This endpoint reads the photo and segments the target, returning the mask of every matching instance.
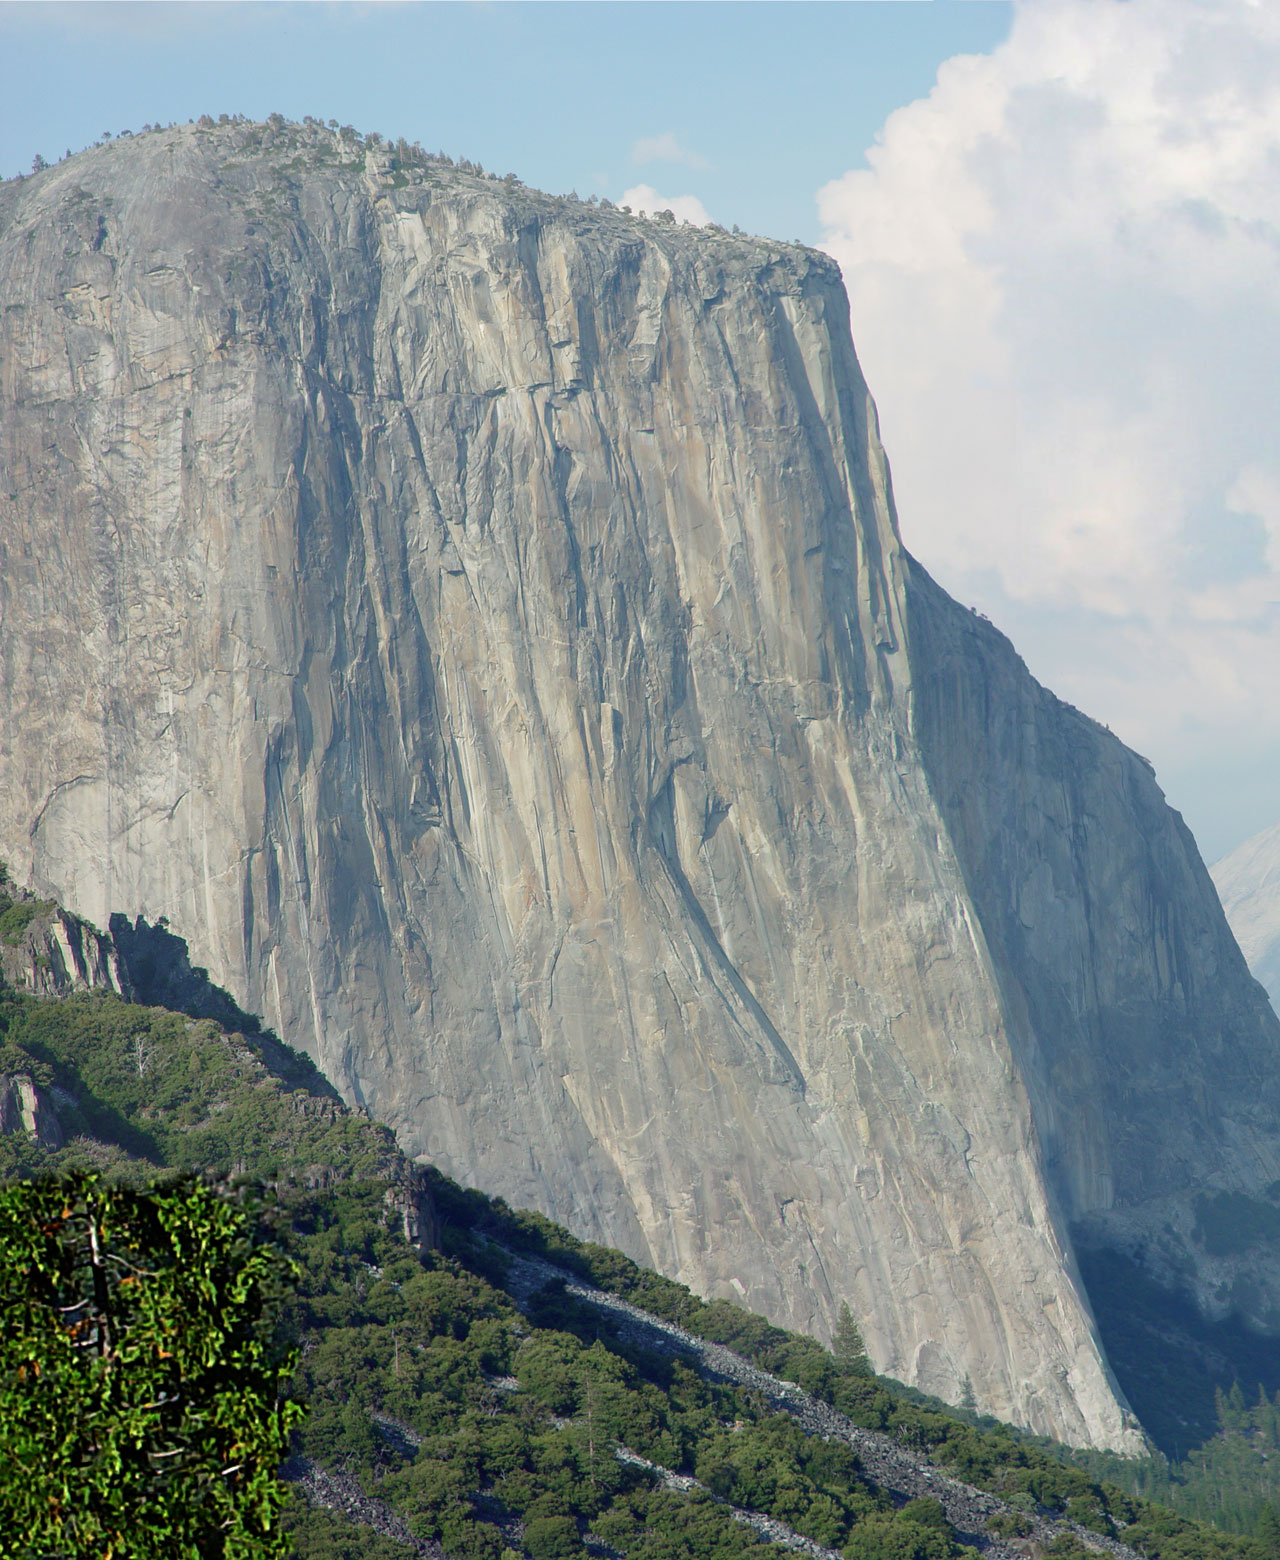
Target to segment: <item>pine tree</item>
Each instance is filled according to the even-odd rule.
[[[1261,1506],[1255,1523],[1254,1536],[1269,1554],[1280,1560],[1280,1512],[1274,1504],[1266,1503]]]
[[[839,1311],[832,1349],[836,1365],[842,1376],[869,1376],[874,1374],[859,1327],[855,1320],[847,1302],[842,1302]]]

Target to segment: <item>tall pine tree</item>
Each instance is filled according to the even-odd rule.
[[[847,1302],[842,1302],[839,1311],[832,1349],[836,1365],[842,1375],[851,1376],[869,1376],[875,1373],[866,1351],[863,1337]]]

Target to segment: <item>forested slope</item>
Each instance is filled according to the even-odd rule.
[[[622,1555],[631,1560],[762,1557],[783,1547],[876,1560],[958,1560],[969,1547],[999,1558],[1046,1546],[1066,1556],[1092,1544],[1158,1559],[1269,1560],[1276,1546],[1215,1532],[1130,1498],[1002,1427],[931,1407],[895,1384],[871,1377],[852,1346],[841,1357],[723,1302],[708,1303],[607,1249],[581,1243],[539,1216],[520,1213],[405,1160],[387,1129],[343,1108],[306,1062],[263,1033],[229,1033],[214,1022],[132,1003],[102,987],[43,999],[9,985],[0,990],[0,1174],[11,1178],[92,1165],[135,1180],[190,1169],[263,1180],[304,1274],[288,1323],[301,1347],[296,1389],[311,1407],[286,1471],[298,1491],[289,1516],[298,1560],[383,1560],[412,1553],[489,1560]],[[12,896],[0,912],[6,968],[38,973],[54,908]]]

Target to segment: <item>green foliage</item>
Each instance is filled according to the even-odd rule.
[[[1104,1454],[1075,1454],[987,1419],[980,1420],[929,1402],[898,1383],[841,1371],[834,1357],[810,1339],[798,1338],[724,1301],[702,1302],[685,1287],[640,1268],[619,1253],[578,1241],[537,1214],[517,1212],[438,1177],[431,1180],[451,1248],[468,1264],[502,1282],[502,1264],[485,1238],[549,1261],[699,1336],[731,1347],[765,1369],[801,1385],[865,1428],[881,1431],[932,1459],[954,1476],[1050,1516],[1066,1517],[1069,1510],[1097,1532],[1124,1531],[1124,1541],[1152,1560],[1262,1560],[1252,1542],[1213,1532],[1157,1506],[1145,1505],[1118,1487],[1118,1479],[1129,1478],[1135,1493],[1176,1500],[1180,1488],[1160,1460],[1122,1459]],[[891,1548],[917,1536],[864,1530],[859,1522],[845,1547],[858,1542]],[[734,1499],[729,1470],[717,1468],[712,1487]],[[1090,1470],[1104,1469],[1109,1484]],[[868,1521],[892,1520],[881,1514]]]
[[[898,1514],[902,1520],[913,1522],[923,1526],[935,1528],[954,1540],[955,1532],[948,1520],[939,1501],[932,1497],[921,1497],[909,1501],[901,1508]]]
[[[0,1466],[0,1530],[24,1536],[18,1555],[86,1560],[106,1555],[239,1560],[285,1552],[273,1520],[282,1495],[275,1472],[301,1409],[281,1396],[293,1363],[274,1331],[291,1266],[248,1207],[191,1179],[141,1192],[84,1175],[0,1187],[0,1415],[6,1454]]]
[[[1033,1530],[1029,1517],[1016,1511],[998,1512],[987,1520],[986,1529],[990,1535],[999,1539],[1023,1538],[1029,1536]]]
[[[262,1034],[226,1035],[215,1025],[97,995],[46,1003],[0,992],[0,1065],[57,1090],[67,1146],[52,1153],[19,1133],[0,1139],[0,1173],[32,1175],[84,1164],[104,1167],[100,1185],[141,1186],[168,1172],[232,1168],[274,1181],[302,1277],[286,1318],[300,1352],[295,1391],[312,1405],[295,1452],[344,1475],[457,1560],[504,1560],[541,1550],[585,1554],[595,1539],[639,1560],[757,1560],[780,1552],[734,1518],[729,1503],[768,1515],[825,1545],[868,1560],[947,1560],[963,1552],[934,1502],[914,1502],[897,1512],[844,1444],[813,1439],[751,1392],[701,1379],[685,1361],[651,1354],[602,1312],[555,1283],[515,1305],[508,1250],[547,1260],[707,1339],[727,1346],[1013,1504],[1010,1537],[1026,1513],[1073,1514],[1100,1532],[1116,1530],[1150,1560],[1279,1560],[1260,1542],[1211,1532],[1104,1482],[1140,1466],[1153,1481],[1159,1464],[1064,1463],[1062,1453],[971,1413],[958,1413],[871,1373],[851,1313],[832,1353],[723,1301],[707,1302],[608,1249],[578,1242],[560,1228],[428,1172],[445,1248],[424,1258],[404,1238],[387,1190],[411,1176],[387,1130],[351,1115],[310,1088],[304,1068]],[[294,1501],[283,1518],[298,1560],[393,1560],[406,1546]],[[707,1493],[688,1496],[657,1489],[646,1470],[618,1460],[616,1447],[702,1481]],[[1224,1410],[1247,1453],[1270,1431],[1227,1392]],[[1260,1508],[1260,1496],[1231,1519],[1250,1529]],[[1203,1475],[1206,1492],[1223,1474],[1218,1462]]]
[[[417,1547],[372,1532],[369,1528],[356,1525],[337,1512],[293,1499],[286,1504],[281,1519],[281,1526],[289,1540],[293,1553],[309,1560],[417,1560]]]
[[[832,1355],[840,1375],[869,1377],[874,1374],[860,1329],[847,1302],[841,1301],[832,1348]]]
[[[523,1317],[507,1295],[447,1256],[406,1262],[400,1237],[383,1226],[369,1189],[346,1184],[310,1202],[302,1246],[305,1268],[297,1321],[304,1348],[298,1383],[313,1405],[299,1445],[303,1454],[327,1465],[339,1460],[406,1516],[414,1533],[454,1553],[501,1557],[512,1521],[522,1520],[526,1552],[582,1555],[584,1532],[634,1532],[649,1552],[704,1556],[770,1553],[718,1505],[657,1535],[636,1514],[650,1493],[648,1473],[619,1461],[613,1449],[620,1444],[664,1466],[690,1472],[729,1468],[735,1500],[825,1537],[845,1536],[863,1512],[880,1514],[887,1504],[865,1486],[852,1452],[808,1439],[788,1417],[764,1413],[747,1392],[706,1383],[685,1364],[632,1349],[555,1285],[529,1303]]]
[[[1167,1501],[1180,1513],[1240,1533],[1258,1532],[1257,1524],[1280,1503],[1280,1401],[1280,1392],[1270,1399],[1260,1389],[1256,1404],[1249,1406],[1237,1384],[1228,1393],[1217,1392],[1219,1432],[1172,1469]]]
[[[709,1497],[696,1494],[686,1498],[659,1492],[636,1494],[614,1503],[606,1515],[592,1524],[592,1531],[600,1540],[625,1554],[628,1560],[684,1560],[695,1555],[704,1560],[779,1560],[790,1554],[762,1540],[749,1528],[735,1522]]]
[[[49,914],[55,907],[54,902],[31,899],[13,899],[0,891],[0,942],[10,946],[18,946],[31,923],[37,916]]]
[[[341,1166],[341,1175],[383,1175],[402,1163],[390,1132],[308,1092],[287,1087],[297,1069],[281,1079],[271,1052],[285,1049],[259,1034],[227,1036],[210,1020],[192,1021],[172,1012],[130,1004],[112,994],[98,991],[47,1002],[9,992],[0,993],[0,1030],[5,1042],[5,1071],[31,1071],[42,1081],[54,1083],[77,1103],[59,1112],[71,1137],[65,1148],[51,1152],[28,1141],[0,1141],[0,1174],[52,1173],[102,1162],[102,1154],[84,1140],[124,1150],[117,1172],[143,1182],[160,1169],[190,1172],[244,1166],[263,1179],[303,1180],[318,1167]]]
[[[1048,1547],[1046,1553],[1054,1560],[1094,1560],[1091,1552],[1073,1532],[1065,1531],[1058,1535]]]
[[[577,1560],[586,1553],[576,1523],[570,1516],[553,1515],[532,1518],[524,1528],[524,1545],[532,1560]]]
[[[1263,1503],[1260,1507],[1254,1523],[1254,1537],[1270,1557],[1280,1560],[1280,1507],[1271,1503]]]
[[[883,1518],[860,1525],[853,1540],[843,1551],[848,1560],[946,1560],[963,1552],[946,1534],[932,1525],[903,1519],[900,1514],[892,1518]]]

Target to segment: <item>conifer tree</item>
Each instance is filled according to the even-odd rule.
[[[1276,1560],[1280,1560],[1280,1512],[1274,1504],[1264,1503],[1260,1509],[1255,1525],[1254,1535],[1258,1541]]]
[[[874,1373],[859,1326],[855,1320],[847,1301],[841,1301],[833,1342],[832,1351],[837,1367],[843,1376],[870,1376]]]

